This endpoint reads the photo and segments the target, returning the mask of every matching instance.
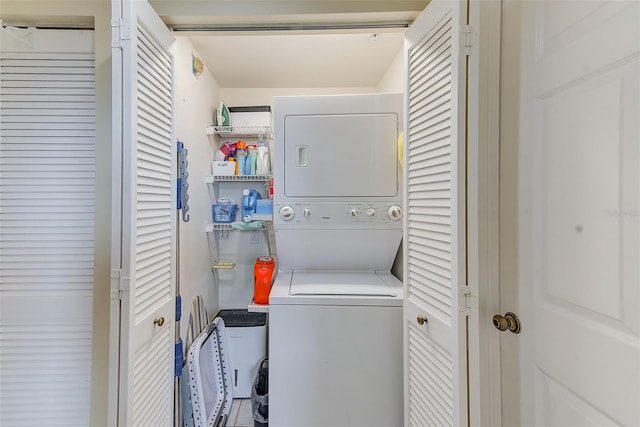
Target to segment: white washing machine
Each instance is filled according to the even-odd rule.
[[[398,158],[397,142],[402,120],[402,94],[369,94],[344,96],[276,97],[274,104],[275,153],[274,164],[274,225],[278,258],[278,272],[269,300],[269,422],[274,427],[402,426],[403,422],[402,315],[403,284],[390,273],[402,236],[402,208],[401,173]]]

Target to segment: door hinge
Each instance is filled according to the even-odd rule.
[[[469,311],[473,308],[474,304],[473,300],[475,297],[472,292],[470,287],[468,285],[464,286],[460,289],[460,290],[463,300],[463,305],[461,309],[462,309],[463,313],[468,314],[469,314]]]
[[[129,277],[122,277],[122,270],[118,269],[113,269],[111,272],[111,288],[110,292],[111,299],[116,299],[121,300],[123,297],[123,293],[129,291],[130,279]]]
[[[464,44],[465,56],[469,56],[471,52],[472,42],[472,29],[470,25],[465,25],[464,28]]]
[[[112,37],[110,38],[112,39],[111,46],[113,48],[122,48],[121,33],[120,34],[121,28],[121,20],[116,18],[115,18],[111,20]]]
[[[130,40],[131,36],[130,26],[123,25],[122,20],[118,18],[111,19],[112,37],[112,48],[122,48],[122,40]]]

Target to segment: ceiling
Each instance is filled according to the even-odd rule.
[[[289,0],[269,1],[236,0],[232,2],[221,0],[203,2],[151,0],[155,9],[175,34],[189,37],[197,52],[220,86],[224,88],[272,88],[371,87],[377,86],[392,62],[402,50],[404,30],[427,5],[428,0]]]
[[[404,30],[428,4],[428,0],[148,0],[155,10],[176,35],[189,37],[201,58],[222,88],[334,87],[375,87],[402,48]],[[27,0],[3,0],[0,15],[5,21],[5,25],[41,25],[54,27],[72,25],[81,27],[93,25],[96,7],[103,12],[103,0],[65,1]],[[380,34],[376,41],[371,41],[370,34]]]
[[[224,88],[271,88],[292,87],[296,88],[327,87],[375,87],[380,81],[394,59],[402,49],[404,29],[385,32],[362,32],[320,33],[308,34],[302,33],[250,35],[227,35],[193,36],[189,37],[199,55],[220,86]]]

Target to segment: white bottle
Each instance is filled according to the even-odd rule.
[[[257,156],[256,175],[266,175],[270,173],[269,150],[266,141],[259,141],[257,149]]]

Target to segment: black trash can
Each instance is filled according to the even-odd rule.
[[[268,427],[268,359],[261,360],[261,362],[251,390],[252,413],[254,421],[254,427]]]

